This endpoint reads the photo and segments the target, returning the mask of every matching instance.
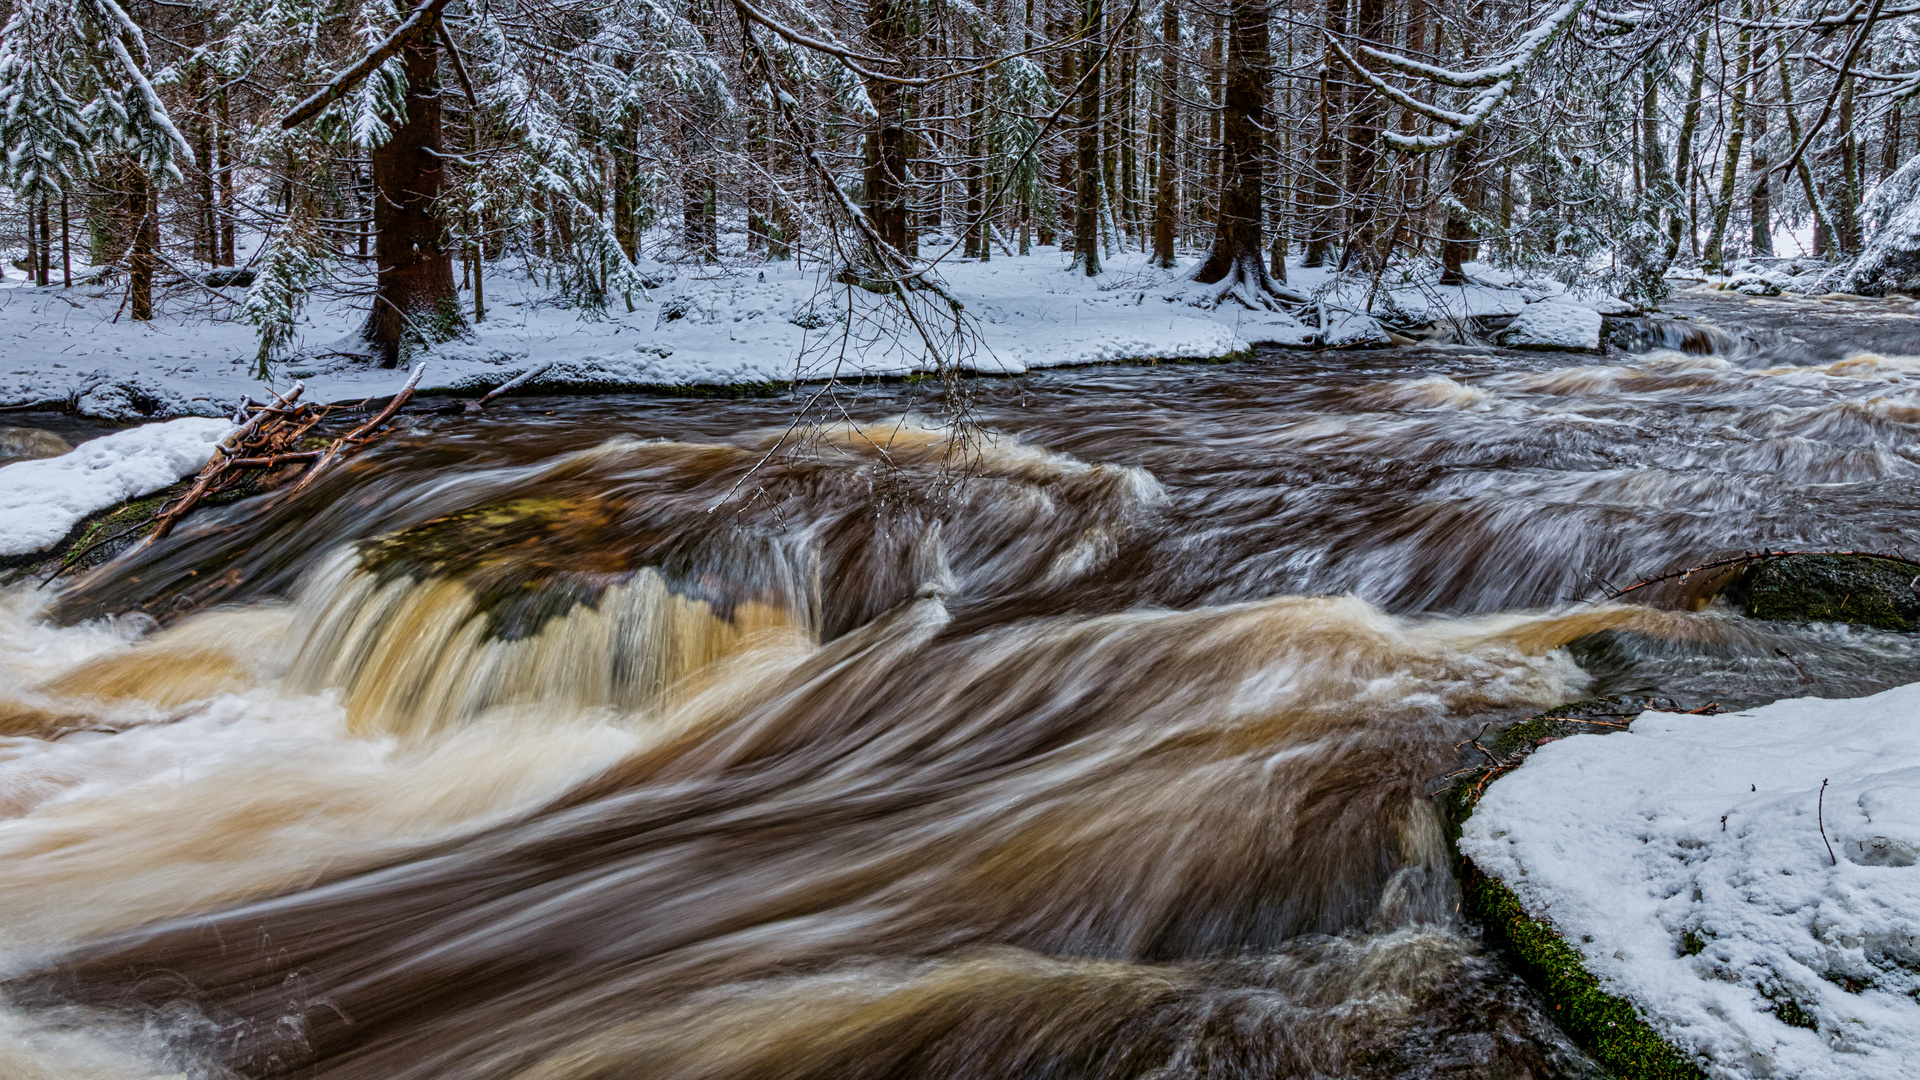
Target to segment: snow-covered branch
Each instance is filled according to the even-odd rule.
[[[1522,36],[1512,53],[1502,62],[1471,71],[1456,71],[1362,45],[1358,52],[1378,63],[1430,83],[1457,89],[1479,89],[1463,111],[1446,110],[1423,102],[1393,86],[1369,68],[1330,35],[1328,39],[1335,54],[1374,90],[1397,104],[1445,125],[1446,130],[1425,136],[1390,131],[1381,133],[1382,140],[1396,149],[1412,153],[1432,152],[1454,146],[1478,128],[1511,96],[1530,67],[1573,22],[1588,0],[1568,0]]]

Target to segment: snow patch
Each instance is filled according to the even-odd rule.
[[[60,541],[82,519],[94,512],[158,490],[202,469],[215,447],[234,427],[223,419],[186,418],[162,423],[145,425],[95,439],[64,455],[0,466],[0,555],[18,555],[43,550]]]
[[[1790,1076],[1805,1079],[1920,1077],[1920,803],[1920,683],[1855,700],[1798,699],[1716,718],[1646,712],[1621,734],[1573,737],[1545,745],[1515,772],[1490,785],[1459,841],[1462,852],[1516,893],[1530,912],[1549,920],[1610,991],[1634,1001],[1677,1047],[1705,1055],[1715,1076]]]

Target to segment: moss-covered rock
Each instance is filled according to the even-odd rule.
[[[1481,927],[1489,944],[1507,953],[1520,974],[1547,1000],[1555,1019],[1580,1047],[1624,1080],[1704,1080],[1699,1066],[1662,1038],[1630,1002],[1603,989],[1597,977],[1587,971],[1580,955],[1548,922],[1528,914],[1512,891],[1458,853],[1457,839],[1486,787],[1545,742],[1595,729],[1592,725],[1620,716],[1621,702],[1606,699],[1574,703],[1518,722],[1499,732],[1486,748],[1494,763],[1459,776],[1440,794],[1448,841],[1454,850],[1465,916]]]
[[[1694,1080],[1706,1076],[1699,1066],[1660,1037],[1629,1001],[1605,991],[1597,978],[1585,969],[1580,954],[1549,924],[1528,914],[1511,890],[1462,859],[1463,910],[1482,927],[1489,940],[1512,954],[1525,978],[1539,990],[1553,1008],[1555,1019],[1581,1047],[1624,1080]]]
[[[1920,568],[1886,559],[1858,556],[1807,554],[1769,558],[1749,566],[1729,583],[1721,595],[1751,618],[1800,622],[1841,622],[1906,633],[1920,628],[1920,595],[1912,587]]]

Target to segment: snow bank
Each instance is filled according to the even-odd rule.
[[[1498,336],[1499,343],[1511,348],[1549,350],[1598,351],[1603,320],[1601,314],[1593,308],[1558,299],[1528,304]]]
[[[1719,717],[1645,713],[1623,734],[1571,737],[1542,747],[1517,771],[1490,785],[1459,841],[1463,854],[1512,889],[1531,913],[1549,919],[1609,990],[1635,1002],[1677,1047],[1704,1055],[1716,1077],[1920,1078],[1920,821],[1920,683],[1857,700],[1800,699]]]
[[[187,418],[141,426],[93,440],[60,457],[18,462],[0,467],[0,555],[20,555],[44,549],[60,541],[79,521],[95,511],[156,491],[200,470],[210,458],[213,447],[233,429],[227,420]]]
[[[658,284],[598,313],[573,309],[533,272],[499,262],[487,277],[488,316],[467,339],[428,350],[423,392],[465,393],[491,388],[535,367],[553,365],[528,390],[618,390],[915,374],[933,366],[922,345],[879,297],[822,278],[818,262],[790,260],[738,267],[646,263],[645,278]],[[1031,256],[941,260],[936,271],[966,310],[975,349],[940,343],[944,357],[986,373],[1017,373],[1049,366],[1140,360],[1209,359],[1243,351],[1253,344],[1348,347],[1392,344],[1384,327],[1510,318],[1534,301],[1614,308],[1620,300],[1569,295],[1563,286],[1470,264],[1475,284],[1440,287],[1425,279],[1376,282],[1365,274],[1339,278],[1328,268],[1290,267],[1291,288],[1314,298],[1327,323],[1317,327],[1283,311],[1254,311],[1231,301],[1209,309],[1182,300],[1178,286],[1193,263],[1157,269],[1139,252],[1119,253],[1094,279],[1070,270],[1066,254],[1038,247]],[[243,396],[262,398],[251,328],[229,318],[162,316],[146,323],[114,322],[121,290],[102,286],[42,290],[7,282],[0,294],[0,405],[69,401],[83,415],[125,419],[228,415]],[[309,401],[350,401],[392,392],[403,375],[369,365],[353,332],[364,320],[363,299],[312,305],[288,360],[272,367],[277,386],[304,379]],[[937,309],[930,320],[936,333],[952,329]]]

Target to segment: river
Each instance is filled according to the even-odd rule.
[[[1457,346],[1042,372],[1018,379],[847,387],[810,402],[635,397],[507,399],[480,416],[424,413],[294,501],[263,498],[196,515],[170,539],[51,596],[15,586],[0,608],[0,1076],[612,1079],[616,1077],[1582,1077],[1602,1074],[1466,924],[1433,794],[1478,732],[1557,704],[1602,695],[1737,707],[1799,695],[1853,696],[1920,679],[1920,647],[1906,634],[1755,622],[1670,589],[1639,605],[1608,601],[1606,587],[1763,546],[1912,550],[1920,512],[1920,322],[1902,301],[1748,303],[1714,297],[1676,305],[1730,332],[1636,355],[1576,356]]]

